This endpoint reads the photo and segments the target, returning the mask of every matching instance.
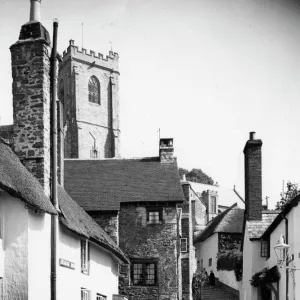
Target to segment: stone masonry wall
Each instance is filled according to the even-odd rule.
[[[179,254],[176,247],[177,235],[177,210],[175,204],[163,207],[163,221],[159,224],[148,224],[146,219],[147,211],[146,205],[122,204],[119,218],[120,246],[130,259],[151,259],[157,261],[157,268],[158,284],[154,286],[135,286],[131,285],[130,274],[130,267],[122,265],[120,269],[119,284],[119,294],[126,295],[131,300],[171,300],[180,299],[178,284],[178,261]]]
[[[74,41],[70,41],[70,45],[64,54],[63,61],[60,67],[60,73],[59,80],[64,80],[64,86],[70,90],[70,87],[74,85],[74,91],[73,89],[68,97],[71,99],[65,102],[65,109],[70,111],[69,106],[76,105],[76,112],[75,121],[77,125],[78,134],[77,138],[78,148],[78,158],[90,158],[94,143],[96,140],[96,147],[98,151],[98,158],[108,158],[112,157],[112,145],[114,144],[116,157],[120,157],[119,150],[120,127],[119,124],[119,87],[118,54],[111,52],[107,59],[94,56],[94,54],[87,54],[85,48],[83,52],[79,51],[78,47],[74,46]],[[89,102],[88,85],[91,76],[96,76],[100,83],[100,105],[98,104]],[[109,83],[111,75],[113,84],[112,89],[113,104],[111,110],[110,97],[110,90]],[[113,119],[113,129],[115,142],[112,144],[111,123],[111,115]],[[68,70],[70,65],[75,76],[69,76],[70,71]],[[67,145],[67,152],[71,152]],[[73,132],[69,134],[75,135]]]
[[[14,150],[29,170],[32,173],[37,177],[43,186],[46,194],[50,195],[50,78],[49,74],[50,70],[50,62],[49,57],[50,49],[48,45],[41,41],[37,40],[33,42],[18,42],[11,47],[13,87],[13,108],[14,130]]]
[[[91,211],[87,213],[98,223],[98,224],[114,241],[118,246],[119,243],[119,216],[117,211],[107,211],[109,212],[103,211]]]
[[[193,267],[192,269],[193,260],[195,260],[193,248],[193,234],[192,201],[191,202],[192,194],[192,190],[189,183],[182,183],[183,192],[185,199],[182,205],[182,238],[187,238],[187,252],[181,253],[182,271],[182,300],[188,300],[192,299],[192,289]],[[196,264],[196,262],[193,263]]]

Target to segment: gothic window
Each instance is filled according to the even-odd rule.
[[[88,87],[89,93],[89,102],[96,103],[96,104],[100,104],[100,84],[98,80],[95,76],[92,76],[89,81]]]

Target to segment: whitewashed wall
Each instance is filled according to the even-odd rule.
[[[217,277],[217,271],[216,266],[217,258],[216,258],[218,251],[218,234],[214,234],[208,238],[204,241],[195,245],[196,249],[197,265],[197,272],[199,272],[200,271],[201,259],[203,259],[203,268],[205,268],[209,275],[211,269],[215,274]],[[212,266],[209,266],[209,259],[212,258]]]
[[[81,273],[81,265],[80,261],[81,257],[80,240],[79,236],[60,226],[59,235],[59,255],[58,259],[61,258],[75,264],[75,269],[70,269],[62,266],[58,266],[58,300],[72,299],[73,300],[80,299],[80,294],[81,288],[85,288],[91,291],[91,299],[96,299],[96,294],[99,293],[106,296],[108,300],[111,300],[113,294],[118,294],[118,265],[107,251],[95,244],[90,244],[90,270],[89,275]]]
[[[3,251],[1,260],[3,271],[3,289],[4,299],[11,300],[28,299],[37,300],[41,299],[41,294],[45,300],[50,299],[50,282],[49,278],[50,270],[50,216],[43,213],[36,213],[29,209],[25,208],[25,204],[19,200],[2,191],[0,195],[2,227],[3,240],[2,241]]]
[[[266,259],[261,257],[261,240],[256,240],[250,241],[248,232],[246,224],[244,237],[243,254],[243,277],[242,282],[240,286],[240,300],[255,300],[259,299],[258,296],[258,289],[254,287],[250,284],[250,280],[253,274],[263,269],[266,265]]]

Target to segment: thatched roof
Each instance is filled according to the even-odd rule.
[[[19,199],[31,208],[50,214],[57,214],[57,212],[47,196],[46,196],[42,187],[38,180],[24,167],[17,156],[3,139],[0,138],[0,188],[8,193],[12,196]],[[128,263],[128,260],[121,250],[96,222],[71,198],[61,186],[58,186],[58,201],[60,206],[61,212],[59,216],[60,222],[70,230],[92,241],[111,252],[123,262]]]
[[[10,195],[19,199],[25,203],[30,207],[46,213],[53,214],[57,213],[55,209],[51,203],[49,199],[45,194],[43,189],[37,178],[32,175],[23,165],[19,159],[9,146],[4,140],[0,138],[0,188],[10,194]]]
[[[211,220],[203,231],[194,237],[194,244],[202,242],[208,238],[215,233],[238,233],[242,234],[243,230],[244,214],[244,210],[238,207],[236,203],[235,204]]]

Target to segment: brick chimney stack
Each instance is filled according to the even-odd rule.
[[[12,63],[13,93],[13,124],[14,150],[28,170],[36,176],[44,187],[45,193],[50,195],[50,56],[50,40],[49,33],[39,21],[40,16],[39,11],[40,0],[31,0],[31,10],[30,19],[32,22],[25,23],[22,27],[18,41],[10,47]]]
[[[175,159],[174,154],[173,139],[171,138],[161,138],[160,141],[159,150],[159,154],[161,163],[172,163],[176,161],[176,157]]]
[[[255,220],[262,220],[262,162],[261,153],[262,141],[255,138],[255,132],[250,132],[250,138],[247,142],[244,148],[245,170],[245,208],[246,218],[248,221]]]

